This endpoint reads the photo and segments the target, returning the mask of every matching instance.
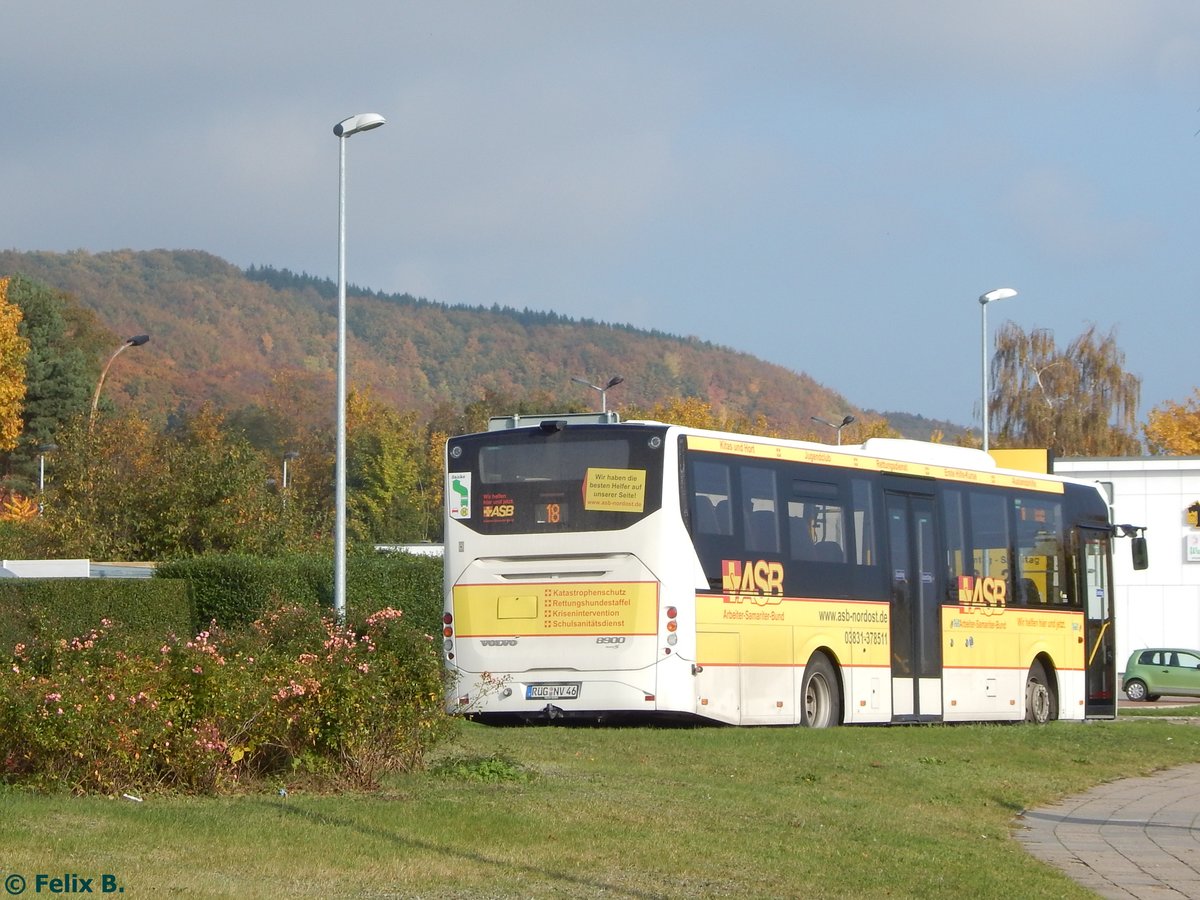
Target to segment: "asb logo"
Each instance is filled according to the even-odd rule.
[[[1002,608],[1006,606],[1007,584],[1006,579],[991,577],[978,577],[963,575],[958,577],[958,601],[960,608],[968,606]]]
[[[768,603],[779,603],[783,594],[783,583],[784,571],[782,563],[763,560],[748,561],[722,560],[722,589],[726,594],[749,595],[762,606]],[[744,597],[727,598],[727,602],[743,602]]]

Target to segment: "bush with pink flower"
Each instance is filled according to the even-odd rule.
[[[429,747],[448,734],[452,720],[443,710],[443,670],[432,638],[407,624],[400,610],[385,607],[355,626],[339,625],[308,606],[293,605],[277,608],[245,629],[223,631],[215,625],[187,639],[171,636],[153,646],[123,637],[121,626],[109,620],[73,639],[16,644],[0,672],[0,781],[86,793],[174,791],[216,793],[271,780],[305,780],[312,784],[373,788],[385,774],[419,768]]]

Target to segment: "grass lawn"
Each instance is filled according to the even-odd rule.
[[[270,791],[220,799],[146,797],[143,801],[34,795],[0,787],[0,878],[23,877],[32,896],[37,875],[92,877],[94,894],[107,874],[131,897],[159,894],[254,897],[570,898],[779,897],[1090,897],[1067,878],[1029,857],[1011,836],[1020,811],[1109,780],[1200,760],[1200,727],[1125,716],[1114,722],[1080,724],[801,729],[528,727],[498,729],[467,723],[426,772],[396,779],[379,795],[314,795],[293,784],[284,798]]]

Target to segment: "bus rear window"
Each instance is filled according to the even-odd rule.
[[[597,467],[623,469],[629,466],[630,449],[627,441],[590,440],[574,442],[559,441],[538,443],[527,441],[517,444],[510,443],[481,447],[478,455],[480,480],[484,484],[496,484],[537,481],[565,481],[582,480],[588,468]]]
[[[451,481],[461,487],[469,483],[472,495],[466,517],[451,510],[451,517],[482,533],[529,533],[613,530],[627,527],[661,507],[663,429],[604,425],[571,427],[550,433],[537,429],[515,429],[454,438],[449,443],[449,469]]]

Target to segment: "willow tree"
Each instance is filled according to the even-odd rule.
[[[1051,331],[1039,328],[1027,333],[1009,321],[999,329],[991,368],[990,421],[994,423],[997,446],[1046,447],[1057,456],[1123,456],[1142,452],[1135,428],[1141,380],[1124,370],[1124,355],[1117,345],[1113,331],[1101,336],[1093,323],[1064,350],[1058,350]]]

